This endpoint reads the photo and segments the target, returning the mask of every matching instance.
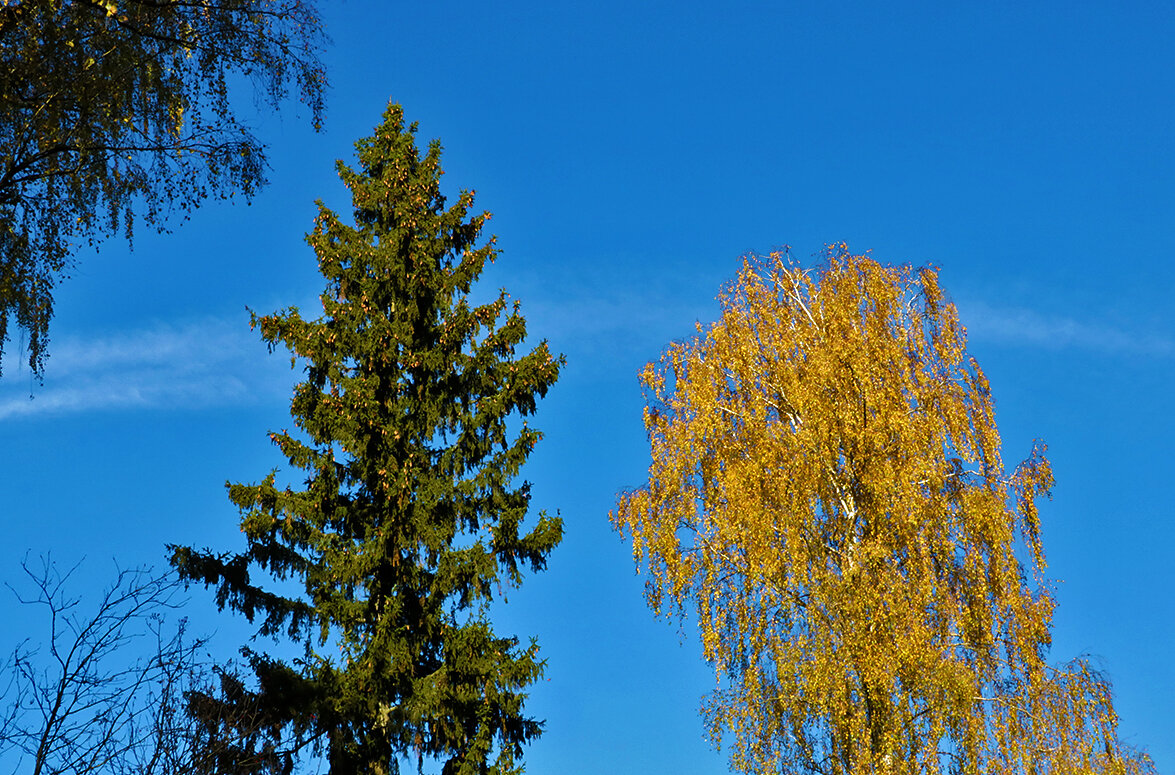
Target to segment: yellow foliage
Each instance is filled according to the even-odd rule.
[[[634,559],[648,566],[648,599],[655,612],[684,614],[686,603],[696,604],[704,656],[713,665],[719,684],[704,709],[715,741],[733,735],[732,765],[744,773],[803,771],[832,775],[874,773],[1133,773],[1151,770],[1149,758],[1121,751],[1107,685],[1082,662],[1058,672],[1046,666],[1052,611],[1035,501],[1053,482],[1042,444],[1011,473],[1004,468],[987,379],[966,350],[966,334],[933,269],[884,266],[841,245],[829,250],[824,268],[804,271],[781,253],[746,259],[736,282],[722,295],[722,318],[689,342],[675,344],[642,374],[652,461],[647,485],[622,496],[611,519],[633,542]]]

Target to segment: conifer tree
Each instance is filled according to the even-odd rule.
[[[516,477],[540,435],[524,421],[556,379],[563,359],[552,356],[545,341],[522,356],[514,354],[526,338],[525,320],[503,291],[486,305],[469,301],[470,288],[497,252],[492,238],[477,246],[488,213],[470,216],[474,193],[464,190],[448,210],[439,187],[441,146],[434,140],[422,157],[414,141],[416,126],[404,127],[401,107],[392,104],[372,137],[357,142],[359,169],[338,163],[340,177],[352,192],[355,226],[347,226],[323,204],[309,240],[327,282],[321,319],[307,321],[295,308],[252,320],[272,349],[281,344],[306,363],[307,379],[295,388],[290,411],[298,432],[271,432],[271,439],[293,467],[306,473],[304,489],[280,485],[276,470],[256,484],[229,484],[229,497],[240,510],[246,550],[225,555],[173,546],[173,562],[184,578],[217,588],[217,602],[259,623],[259,633],[304,644],[305,657],[291,662],[246,648],[254,677],[247,692],[234,677],[220,695],[194,698],[212,724],[231,725],[233,705],[268,720],[268,735],[222,765],[226,770],[289,770],[295,751],[307,744],[325,756],[332,775],[397,772],[402,758],[436,759],[445,775],[518,772],[522,745],[541,733],[541,723],[523,714],[524,691],[544,670],[536,646],[494,633],[486,610],[496,590],[520,584],[524,569],[541,570],[563,531],[560,519],[543,514],[526,530],[530,486]]]

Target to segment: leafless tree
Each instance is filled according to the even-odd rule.
[[[206,653],[205,639],[189,635],[187,621],[176,611],[183,602],[183,585],[172,576],[158,574],[147,568],[120,570],[93,606],[70,591],[76,566],[63,573],[49,558],[36,563],[22,562],[23,584],[9,586],[21,603],[39,608],[47,618],[47,638],[39,644],[32,636],[17,645],[0,673],[0,766],[6,771],[36,775],[81,775],[87,772],[120,775],[202,775],[206,773],[290,771],[291,755],[269,748],[269,759],[248,761],[238,755],[243,737],[256,734],[246,703],[236,703],[236,718],[211,718],[196,711],[188,699],[197,693],[206,697],[216,684],[221,695],[240,684],[231,670],[213,665]],[[221,703],[221,711],[234,705]]]

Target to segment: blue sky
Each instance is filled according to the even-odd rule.
[[[504,252],[483,280],[485,293],[504,285],[523,305],[531,333],[567,355],[569,364],[535,421],[547,433],[527,469],[536,507],[561,511],[568,532],[545,573],[530,579],[498,613],[501,630],[537,637],[550,664],[528,707],[547,721],[547,732],[526,754],[530,772],[725,773],[726,756],[704,740],[697,708],[714,682],[692,633],[648,614],[628,548],[607,524],[617,491],[642,484],[647,462],[637,370],[719,311],[714,297],[746,252],[788,245],[803,259],[835,240],[887,262],[934,263],[970,331],[970,348],[991,379],[1008,462],[1025,457],[1035,437],[1048,442],[1058,484],[1043,513],[1046,549],[1059,600],[1053,658],[1095,654],[1113,681],[1125,740],[1148,748],[1162,773],[1175,768],[1175,667],[1168,652],[1175,639],[1175,539],[1169,495],[1175,449],[1170,384],[1175,373],[1175,269],[1175,6],[1160,2],[934,3],[407,3],[323,2],[332,43],[325,57],[332,83],[325,132],[315,135],[295,109],[252,119],[271,148],[271,185],[252,203],[211,203],[166,237],[140,233],[133,251],[114,241],[87,255],[61,289],[43,387],[9,360],[0,386],[5,578],[28,550],[72,561],[85,555],[84,578],[99,585],[113,564],[163,563],[165,542],[236,548],[236,514],[222,491],[225,480],[254,481],[282,462],[265,433],[289,425],[286,401],[297,374],[248,330],[246,305],[262,313],[293,304],[312,310],[322,283],[302,235],[311,228],[316,198],[349,213],[332,165],[375,125],[390,97],[445,147],[446,186],[474,189]],[[188,614],[231,648],[243,630],[195,592]],[[10,599],[0,599],[7,642],[34,626]]]

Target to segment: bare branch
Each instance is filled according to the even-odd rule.
[[[34,565],[27,559],[21,564],[26,580],[19,588],[6,583],[20,604],[41,609],[45,619],[46,641],[27,640],[17,645],[0,673],[0,757],[13,757],[15,770],[33,775],[84,775],[91,772],[118,775],[199,775],[214,771],[213,764],[243,738],[257,734],[257,717],[246,714],[218,719],[213,725],[195,715],[188,701],[193,692],[210,693],[217,674],[226,675],[231,668],[215,667],[206,655],[206,639],[190,636],[186,619],[174,616],[183,603],[182,584],[174,576],[156,574],[150,568],[118,569],[113,581],[92,605],[68,589],[78,565],[62,571],[46,556]],[[241,772],[263,772],[268,762],[252,764]]]

